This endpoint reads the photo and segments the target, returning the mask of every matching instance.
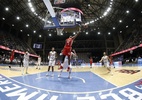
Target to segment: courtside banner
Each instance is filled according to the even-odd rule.
[[[0,45],[0,49],[6,50],[10,51],[11,49],[7,47]],[[25,52],[20,51],[16,50],[13,52],[21,54],[25,54]],[[33,57],[39,57],[37,55],[31,54],[29,55]]]
[[[140,79],[137,81],[122,87],[117,87],[106,90],[96,91],[85,92],[87,91],[81,92],[66,92],[50,90],[47,90],[43,88],[40,88],[25,84],[12,79],[4,76],[2,75],[0,75],[0,100],[142,100],[142,79]]]

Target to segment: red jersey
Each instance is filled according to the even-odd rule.
[[[71,38],[67,38],[66,40],[65,47],[72,47],[73,41],[73,39]]]
[[[109,58],[110,60],[110,64],[114,63],[113,62],[113,57],[111,55]]]
[[[90,57],[90,63],[94,62],[93,61],[92,57],[91,59]]]
[[[15,50],[14,50],[11,52],[10,59],[12,62],[14,59]]]

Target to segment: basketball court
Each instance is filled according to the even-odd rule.
[[[61,76],[62,77],[58,78],[59,70],[58,72],[57,67],[56,65],[56,70],[54,76],[55,77],[47,76],[46,77],[47,66],[43,66],[41,70],[36,70],[34,66],[30,67],[28,74],[24,75],[21,75],[21,68],[19,67],[14,67],[10,70],[9,68],[5,66],[1,66],[0,69],[1,74],[0,75],[0,82],[1,100],[20,100],[24,98],[24,99],[31,100],[66,100],[64,99],[73,100],[122,100],[126,100],[130,99],[137,98],[136,100],[141,100],[141,96],[142,91],[141,87],[142,81],[141,76],[142,78],[142,67],[139,66],[135,67],[136,66],[129,67],[131,66],[114,68],[112,70],[113,75],[107,72],[106,68],[102,67],[96,67],[94,66],[91,70],[88,66],[81,68],[74,68],[71,77],[71,79],[68,79],[68,74],[65,70]],[[133,71],[140,70],[139,72],[132,74],[128,72],[124,73],[118,72],[116,71],[124,69]]]
[[[48,66],[43,65],[40,70],[36,70],[36,66],[29,66],[28,74],[22,75],[22,71],[23,67],[18,67],[18,65],[12,66],[12,68],[9,68],[8,65],[0,65],[0,100],[142,100],[142,64],[133,65],[133,64],[124,66],[121,64],[115,67],[111,67],[112,71],[109,73],[105,66],[104,68],[98,60],[97,63],[93,65],[91,69],[88,63],[83,63],[84,65],[77,66],[73,67],[71,74],[71,78],[68,78],[68,73],[65,68],[60,78],[58,77],[60,70],[59,72],[58,68],[57,64],[54,68],[55,68],[54,76],[50,76],[51,72],[46,77]],[[53,30],[50,32],[56,32],[56,35],[60,36],[64,33],[68,34],[77,32],[78,30],[83,32],[86,31],[87,36],[89,29],[87,29],[89,24],[96,22],[98,20],[103,23],[102,18],[106,16],[110,11],[112,6],[113,0],[110,0],[107,4],[109,5],[106,11],[102,16],[98,17],[92,21],[86,22],[88,23],[83,23],[82,17],[84,16],[84,12],[78,8],[74,7],[64,8],[57,6],[66,3],[66,0],[53,0],[51,3],[51,0],[43,0],[42,2],[47,10],[44,16],[46,18],[41,18],[35,11],[34,14],[42,19],[44,24],[43,27],[44,30]],[[142,43],[136,46],[125,50],[125,49],[119,52],[116,52],[110,56],[115,56],[136,50],[137,49],[142,47]],[[100,34],[99,27],[95,27],[98,29],[92,29],[96,31]],[[27,0],[33,10],[33,8],[31,4],[31,0]],[[24,52],[16,51],[16,53],[24,54]],[[1,46],[1,49],[5,48],[5,46]],[[37,55],[33,55],[33,57],[38,57]],[[89,10],[90,5],[87,5]],[[123,21],[121,19],[120,23]],[[113,31],[115,28],[113,26]],[[104,43],[106,47],[107,44]],[[88,2],[87,0],[84,2]],[[82,30],[78,29],[82,28]],[[96,39],[92,39],[93,41]],[[100,40],[96,41],[96,43]],[[85,36],[82,37],[85,38]],[[105,39],[105,34],[104,37]]]

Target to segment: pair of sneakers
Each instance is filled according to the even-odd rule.
[[[40,68],[35,68],[38,69],[40,70]]]
[[[24,73],[26,74],[28,74],[28,72]],[[25,74],[23,73],[22,73],[23,76]]]
[[[60,75],[59,73],[58,78],[60,78],[61,74]],[[69,74],[68,78],[71,79],[70,75]]]
[[[46,75],[46,76],[50,76],[48,72]],[[54,77],[54,74],[52,74],[51,77]]]

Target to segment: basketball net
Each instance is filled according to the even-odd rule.
[[[62,33],[64,29],[65,28],[56,28],[57,32],[57,35],[63,35],[63,33]]]

